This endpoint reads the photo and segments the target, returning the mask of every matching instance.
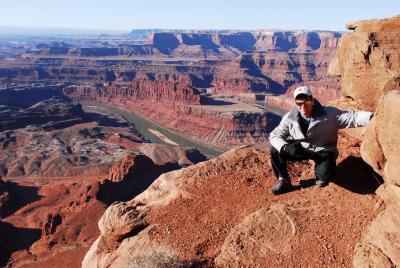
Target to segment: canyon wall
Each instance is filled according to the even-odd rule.
[[[196,87],[225,92],[269,92],[280,94],[284,92],[286,87],[301,82],[318,81],[326,78],[326,68],[332,55],[336,50],[341,34],[336,32],[285,31],[211,32],[202,31],[192,32],[166,31],[164,32],[150,32],[146,44],[129,44],[133,41],[117,42],[108,41],[106,45],[96,44],[92,41],[68,44],[57,42],[33,44],[19,54],[9,57],[15,60],[0,62],[0,82],[4,85],[25,82],[45,83],[50,82],[98,83],[111,82],[121,79],[131,82],[137,70],[154,75],[189,73]],[[6,51],[15,48],[2,48]]]
[[[302,83],[311,84],[317,96],[323,97],[328,100],[336,97],[332,90],[338,91],[338,81],[329,77],[326,72],[328,62],[336,50],[341,33],[316,31],[165,31],[149,30],[140,33],[137,41],[135,35],[126,38],[63,40],[29,39],[18,46],[9,43],[1,44],[0,51],[4,51],[5,58],[0,61],[0,81],[1,95],[11,102],[22,94],[21,85],[40,87],[26,101],[31,102],[52,96],[63,98],[63,94],[77,101],[89,101],[120,106],[136,113],[170,129],[221,149],[229,148],[243,143],[250,144],[266,144],[268,133],[274,126],[277,117],[258,108],[250,109],[237,108],[229,101],[218,101],[210,103],[204,94],[231,94],[245,101],[257,101],[257,93],[261,100],[265,94],[269,94],[268,100],[276,100],[267,104],[286,109],[286,105],[280,105],[287,90]],[[1,124],[16,124],[15,120],[6,120]],[[143,33],[149,34],[143,41]],[[16,85],[20,90],[13,90]],[[24,118],[20,112],[19,118]]]
[[[75,100],[84,100],[116,105],[120,105],[172,130],[189,135],[193,138],[211,144],[215,147],[225,149],[243,143],[266,143],[267,129],[273,128],[268,113],[255,109],[251,111],[240,109],[234,111],[228,107],[225,111],[220,107],[210,109],[201,94],[231,94],[247,101],[257,101],[256,95],[273,95],[267,100],[277,100],[266,105],[278,106],[284,93],[290,88],[304,83],[312,86],[318,96],[327,100],[334,99],[337,95],[330,93],[339,91],[338,81],[327,75],[328,62],[336,50],[341,34],[337,32],[303,31],[165,31],[148,30],[140,33],[140,40],[135,40],[136,34],[122,40],[112,39],[101,42],[97,40],[59,41],[27,43],[20,47],[17,54],[7,54],[9,59],[0,61],[0,87],[11,88],[15,85],[48,84],[62,83],[69,86],[63,92]],[[8,45],[0,50],[13,51],[17,48]],[[148,34],[147,39],[143,40],[143,33]]]
[[[63,91],[66,96],[79,101],[92,101],[100,103],[114,105],[139,114],[150,120],[170,129],[216,148],[224,149],[244,143],[254,143],[265,142],[267,137],[268,114],[260,110],[256,110],[252,112],[240,111],[230,111],[226,108],[217,110],[204,105],[200,105],[203,101],[199,93],[189,82],[186,76],[182,75],[172,78],[163,76],[153,80],[146,78],[135,78],[132,82],[133,86],[128,88],[120,88],[112,86],[100,89],[96,89],[73,86],[67,87]]]
[[[380,213],[365,232],[362,240],[355,249],[354,266],[363,266],[396,267],[400,265],[400,181],[399,177],[400,145],[400,140],[396,130],[400,123],[400,114],[398,108],[400,104],[400,62],[399,58],[400,44],[400,16],[381,20],[359,21],[347,25],[348,29],[355,31],[343,36],[340,47],[330,67],[331,72],[341,76],[344,99],[340,102],[342,106],[348,106],[375,111],[374,117],[368,126],[361,149],[362,158],[374,168],[375,172],[383,176],[384,182],[377,192],[384,202]]]

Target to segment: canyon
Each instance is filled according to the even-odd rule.
[[[279,100],[288,88],[310,82],[315,88],[316,96],[325,102],[336,98],[340,89],[339,80],[327,74],[328,65],[337,48],[341,33],[337,32],[311,31],[270,31],[266,30],[242,32],[238,31],[182,31],[164,30],[157,32],[148,31],[146,37],[134,31],[128,36],[108,40],[67,38],[57,41],[45,42],[45,40],[25,42],[18,46],[6,43],[0,47],[6,57],[0,63],[0,87],[10,88],[14,85],[28,84],[53,85],[60,83],[65,84],[62,94],[76,101],[86,101],[119,106],[136,113],[170,130],[189,137],[219,150],[225,150],[241,144],[266,144],[267,132],[277,124],[276,116],[265,110],[265,100]],[[237,100],[216,101],[214,96],[235,96]],[[280,107],[279,103],[267,102],[267,106],[276,106]],[[234,105],[238,102],[247,102],[248,106]]]
[[[0,266],[30,266],[53,267],[61,262],[63,265],[77,267],[91,243],[98,234],[96,223],[108,205],[117,200],[128,200],[144,190],[157,177],[163,173],[196,163],[207,158],[196,149],[172,146],[152,143],[138,132],[131,124],[118,114],[106,109],[74,103],[62,94],[63,84],[51,86],[22,86],[17,89],[8,89],[0,90],[0,220]],[[115,170],[121,174],[125,171],[137,178],[130,182],[119,183],[115,175]]]

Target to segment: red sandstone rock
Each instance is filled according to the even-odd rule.
[[[28,190],[34,183],[41,199],[32,200],[13,214],[7,217],[2,219],[2,221],[12,226],[14,235],[9,238],[9,244],[2,244],[1,247],[4,247],[11,255],[8,260],[10,266],[26,265],[29,266],[36,265],[42,267],[53,267],[56,262],[72,267],[78,267],[77,261],[81,258],[87,247],[87,243],[92,243],[98,234],[96,223],[105,210],[105,206],[97,200],[95,196],[99,189],[95,178],[80,179],[78,184],[70,179],[61,179],[47,183],[43,181],[25,181],[21,183],[21,197],[32,195]],[[25,240],[18,241],[18,233],[25,229],[26,235]],[[17,243],[14,247],[11,243]]]
[[[65,88],[65,94],[76,100],[89,100],[107,104],[113,104],[126,109],[140,114],[146,118],[168,128],[181,133],[217,148],[227,148],[244,143],[248,144],[252,144],[266,141],[267,135],[267,113],[231,111],[222,111],[204,108],[200,105],[188,105],[188,100],[194,98],[176,98],[174,91],[170,86],[171,93],[164,92],[165,96],[156,93],[148,95],[149,99],[142,99],[138,98],[133,94],[127,94],[128,90],[124,91],[118,91],[115,89],[108,89],[104,91],[90,90],[87,91],[76,87]],[[144,89],[142,92],[151,92]]]
[[[147,101],[150,103],[162,103],[170,106],[174,106],[178,104],[200,104],[200,97],[198,91],[192,87],[190,80],[184,75],[170,76],[162,77],[160,74],[153,78],[137,78],[132,81],[132,86],[123,88],[114,87],[112,86],[104,88],[101,90],[96,90],[92,88],[78,87],[69,87],[64,89],[64,94],[78,100],[111,102],[118,101]]]
[[[343,95],[359,102],[359,107],[363,109],[374,110],[378,101],[379,97],[394,89],[398,89],[400,81],[399,77],[400,61],[396,55],[398,55],[398,45],[400,42],[400,27],[389,27],[388,32],[384,31],[386,24],[391,25],[400,25],[400,17],[394,17],[381,22],[383,31],[374,32],[377,30],[378,21],[357,23],[357,30],[353,33],[348,33],[343,36],[340,48],[330,66],[330,73],[341,76],[341,86]]]
[[[194,89],[192,85],[190,80],[186,77],[181,75],[176,78],[168,78],[166,79],[158,75],[153,80],[145,79],[134,79],[132,82],[132,93],[126,93],[129,95],[133,96],[133,99],[144,100],[149,102],[158,103],[162,103],[167,104],[173,106],[180,103],[187,104],[200,104],[200,97],[198,91]]]
[[[399,214],[400,201],[399,172],[398,164],[400,160],[400,140],[396,130],[400,124],[399,118],[400,92],[400,62],[398,57],[400,49],[400,16],[386,19],[356,22],[348,25],[348,29],[355,29],[355,32],[349,33],[343,36],[340,47],[335,58],[332,62],[330,68],[332,72],[341,76],[342,94],[353,102],[349,103],[354,107],[375,111],[374,118],[368,126],[361,149],[363,159],[373,167],[376,172],[382,175],[385,183],[379,188],[377,192],[384,202],[384,206],[377,218],[372,222],[363,235],[362,239],[355,249],[354,266],[366,266],[395,267],[400,265],[400,246],[398,242],[400,237]],[[340,104],[345,105],[345,101]]]
[[[368,20],[358,21],[350,23],[346,25],[346,28],[350,30],[355,30],[355,32],[399,32],[399,26],[400,28],[399,19],[400,16],[394,16],[396,17],[382,19]]]
[[[58,225],[60,225],[62,222],[62,218],[60,214],[54,214],[54,215],[50,213],[50,214],[47,215],[46,223],[45,221],[42,231],[42,236],[49,236],[54,234]]]
[[[117,181],[115,182],[122,181],[122,180],[128,173],[130,168],[134,166],[134,161],[135,157],[132,155],[128,155],[126,156],[120,160],[120,162],[113,166],[109,171],[108,178],[112,181]]]

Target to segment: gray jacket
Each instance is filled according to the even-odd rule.
[[[297,140],[301,141],[303,147],[316,152],[324,150],[335,152],[337,154],[338,129],[344,128],[348,128],[365,126],[370,120],[372,113],[361,111],[356,112],[352,111],[342,111],[332,107],[323,107],[316,99],[310,124],[307,131],[306,136],[304,136],[299,123],[299,116],[301,116],[297,108],[292,109],[289,113],[285,114],[280,123],[270,134],[270,138],[269,139],[272,146],[280,152],[282,147],[290,141]]]

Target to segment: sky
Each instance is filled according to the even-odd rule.
[[[0,26],[47,27],[77,29],[99,29],[128,31],[136,29],[217,29],[254,30],[262,29],[311,30],[322,30],[345,31],[345,25],[350,22],[358,20],[390,17],[400,14],[400,0],[303,0],[286,1],[282,0],[185,0],[0,0]]]

